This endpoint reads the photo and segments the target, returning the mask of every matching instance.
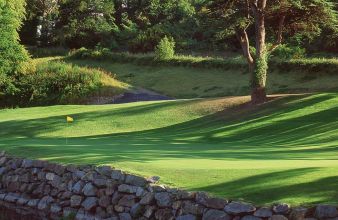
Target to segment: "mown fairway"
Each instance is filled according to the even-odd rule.
[[[107,164],[146,176],[159,175],[162,183],[183,187],[190,190],[204,190],[219,196],[230,198],[240,198],[262,204],[278,201],[288,202],[292,204],[309,203],[338,203],[338,106],[338,94],[327,93],[316,95],[292,96],[275,99],[261,107],[237,106],[249,100],[249,97],[227,98],[157,102],[148,102],[116,105],[94,106],[58,106],[0,110],[0,148],[16,155],[32,158],[36,158],[67,163],[82,163]],[[67,127],[65,121],[66,114],[74,117],[75,122]]]

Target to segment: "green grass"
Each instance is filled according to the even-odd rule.
[[[112,73],[119,80],[130,84],[159,92],[172,97],[181,98],[213,97],[218,96],[246,95],[250,93],[249,82],[251,77],[247,72],[246,68],[228,69],[228,70],[213,68],[174,67],[172,66],[152,66],[138,65],[131,63],[118,63],[110,61],[80,60],[66,60],[77,65],[103,69]],[[327,72],[322,68],[315,73],[310,73],[306,71],[302,71],[296,68],[292,69],[287,66],[276,68],[270,68],[268,78],[267,87],[269,94],[282,93],[307,92],[332,91],[337,91],[338,79],[338,74],[331,74]],[[311,68],[311,64],[306,64],[306,68]],[[318,63],[318,59],[315,59]]]
[[[79,163],[108,164],[135,173],[147,176],[160,175],[162,183],[194,190],[204,190],[221,197],[240,199],[265,204],[281,201],[293,204],[328,203],[338,203],[338,106],[338,93],[325,93],[324,94],[278,98],[262,106],[255,108],[240,104],[248,101],[250,97],[224,98],[153,102],[144,102],[128,104],[97,106],[56,106],[0,110],[0,148],[18,156],[51,160],[66,163]],[[75,123],[67,126],[65,122],[65,115],[72,115],[75,119]]]

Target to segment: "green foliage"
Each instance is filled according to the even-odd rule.
[[[154,54],[139,54],[121,53],[111,52],[108,50],[102,50],[98,51],[81,48],[81,49],[72,51],[66,59],[82,59],[105,60],[109,62],[122,63],[129,63],[146,66],[170,66],[175,67],[179,66],[183,67],[204,68],[220,68],[226,70],[235,69],[247,72],[247,65],[245,60],[240,56],[235,56],[226,58],[216,57],[210,57],[179,55],[175,55],[169,60],[156,60]],[[316,58],[306,58],[286,60],[283,60],[273,57],[267,61],[270,67],[271,65],[271,70],[277,69],[275,70],[295,71],[306,72],[310,74],[315,74],[319,71],[325,70],[326,73],[335,74],[338,70],[338,59],[334,58],[329,59],[323,58],[322,59]]]
[[[111,32],[116,28],[113,17],[114,9],[113,1],[107,0],[62,0],[59,6],[59,17],[57,20],[57,38],[59,42],[66,45],[70,48],[78,48],[83,45],[94,48],[98,43],[104,44],[109,42],[111,38]]]
[[[264,53],[262,56],[263,57],[257,58],[255,60],[255,66],[254,73],[252,77],[251,87],[254,88],[260,87],[265,88],[267,75],[268,65],[268,55],[265,50]]]
[[[306,50],[305,49],[298,46],[290,46],[286,44],[282,44],[273,51],[272,55],[282,59],[297,59],[304,58],[306,54]]]
[[[165,36],[166,37],[162,38],[158,45],[156,46],[155,53],[155,59],[158,60],[169,60],[173,58],[175,53],[175,42],[173,38]]]
[[[30,46],[32,47],[27,47],[27,49],[33,58],[54,57],[52,56],[65,56],[68,54],[69,50],[65,48],[61,47],[40,47]]]
[[[14,94],[17,90],[13,83],[18,75],[25,71],[27,67],[26,62],[30,60],[27,52],[22,45],[19,44],[18,30],[21,26],[24,15],[24,11],[25,0],[0,0],[0,96],[8,94]]]
[[[102,94],[106,94],[109,96],[113,96],[118,94],[124,90],[124,86],[104,72],[100,70],[86,68],[73,65],[58,61],[51,61],[47,62],[42,60],[33,65],[37,68],[28,73],[20,75],[14,83],[14,85],[17,89],[16,94],[8,94],[0,98],[0,106],[21,106],[44,105],[58,104],[81,103],[88,101],[89,98]]]

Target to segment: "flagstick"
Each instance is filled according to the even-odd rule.
[[[67,123],[66,128],[66,145],[68,145],[68,133],[67,135],[68,129],[68,122],[65,123]]]

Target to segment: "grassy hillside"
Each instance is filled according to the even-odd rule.
[[[250,93],[249,83],[250,77],[245,67],[232,68],[228,69],[212,68],[204,68],[172,66],[155,66],[139,65],[131,63],[121,63],[104,60],[96,61],[92,59],[88,60],[78,59],[72,59],[66,61],[78,65],[99,68],[110,72],[120,80],[127,83],[159,92],[172,97],[179,98],[213,97],[217,96],[246,95]],[[327,68],[320,68],[321,62],[317,59],[299,64],[303,68],[291,68],[292,64],[275,66],[270,68],[267,83],[267,89],[270,94],[281,93],[333,91],[337,91],[338,79],[338,74],[331,73],[323,70]],[[319,64],[319,68],[315,67]]]
[[[262,204],[282,201],[294,204],[307,203],[338,203],[338,147],[338,107],[338,93],[327,93],[309,96],[293,96],[278,98],[262,106],[253,108],[242,104],[249,100],[249,97],[225,98],[133,103],[129,104],[98,106],[57,106],[0,110],[0,148],[20,156],[70,163],[84,163],[107,164],[146,176],[159,175],[163,183],[183,187],[190,190],[204,190],[219,196],[230,198],[240,198]],[[75,123],[67,126],[65,122],[65,115],[72,115],[75,119]]]

